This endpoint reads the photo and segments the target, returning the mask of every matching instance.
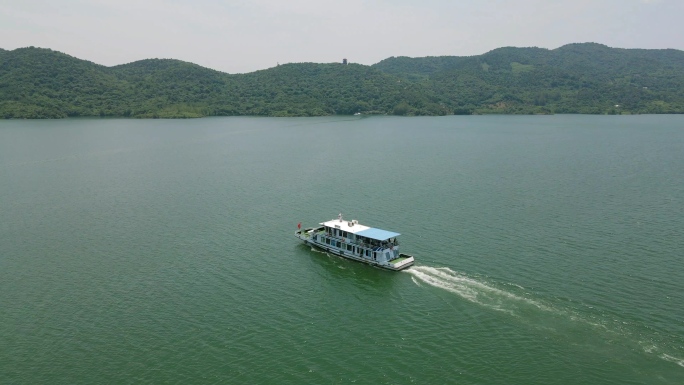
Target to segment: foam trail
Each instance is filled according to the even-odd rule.
[[[456,294],[467,300],[496,310],[514,314],[516,310],[521,310],[521,306],[533,306],[539,309],[554,312],[552,309],[537,302],[514,294],[491,286],[445,267],[437,268],[426,266],[413,266],[405,271],[417,279],[432,286],[440,288]]]
[[[548,324],[554,325],[554,328],[575,327],[571,324],[578,323],[586,325],[601,333],[610,333],[613,338],[620,336],[627,347],[640,346],[644,353],[655,355],[661,359],[670,362],[684,368],[684,359],[678,358],[680,351],[673,352],[677,357],[663,352],[661,347],[652,342],[647,343],[635,341],[629,332],[623,330],[624,322],[615,319],[612,323],[605,319],[596,320],[582,315],[577,309],[552,306],[543,304],[539,302],[496,287],[445,267],[413,266],[403,272],[410,274],[413,281],[416,285],[421,286],[420,282],[451,292],[469,301],[491,309],[522,317],[541,328],[546,328]],[[507,286],[515,286],[524,290],[521,286],[513,284]]]
[[[667,361],[675,363],[680,366],[683,367],[684,367],[684,359],[682,359],[668,355],[669,354],[663,354],[659,357]]]

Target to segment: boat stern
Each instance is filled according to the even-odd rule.
[[[401,253],[399,256],[400,257],[390,261],[389,264],[390,269],[395,270],[402,270],[411,266],[414,264],[414,257],[410,255]]]

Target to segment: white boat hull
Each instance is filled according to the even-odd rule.
[[[315,236],[315,229],[310,229],[298,230],[294,235],[306,244],[317,248],[338,256],[386,269],[396,271],[402,270],[409,267],[414,264],[414,257],[410,255],[401,253],[392,253],[393,249],[384,249],[378,248],[369,254],[378,253],[391,253],[386,255],[392,255],[397,254],[396,257],[388,260],[384,257],[379,260],[371,256],[367,257],[363,251],[370,248],[365,248],[361,249],[359,243],[344,242],[344,238],[340,244],[338,239],[331,243],[339,244],[343,245],[340,247],[322,242],[323,237]],[[354,245],[354,252],[351,252],[346,249],[347,244]]]

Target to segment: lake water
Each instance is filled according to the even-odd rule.
[[[0,384],[184,383],[314,384],[684,384],[684,116],[453,116],[417,118],[209,118],[197,120],[118,120],[0,121]],[[338,216],[401,233],[402,251],[415,255],[418,264],[405,272],[386,271],[312,250],[293,238],[298,222],[307,227]]]

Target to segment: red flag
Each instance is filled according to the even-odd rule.
[[[301,229],[301,223],[302,222],[298,223],[298,229]]]

